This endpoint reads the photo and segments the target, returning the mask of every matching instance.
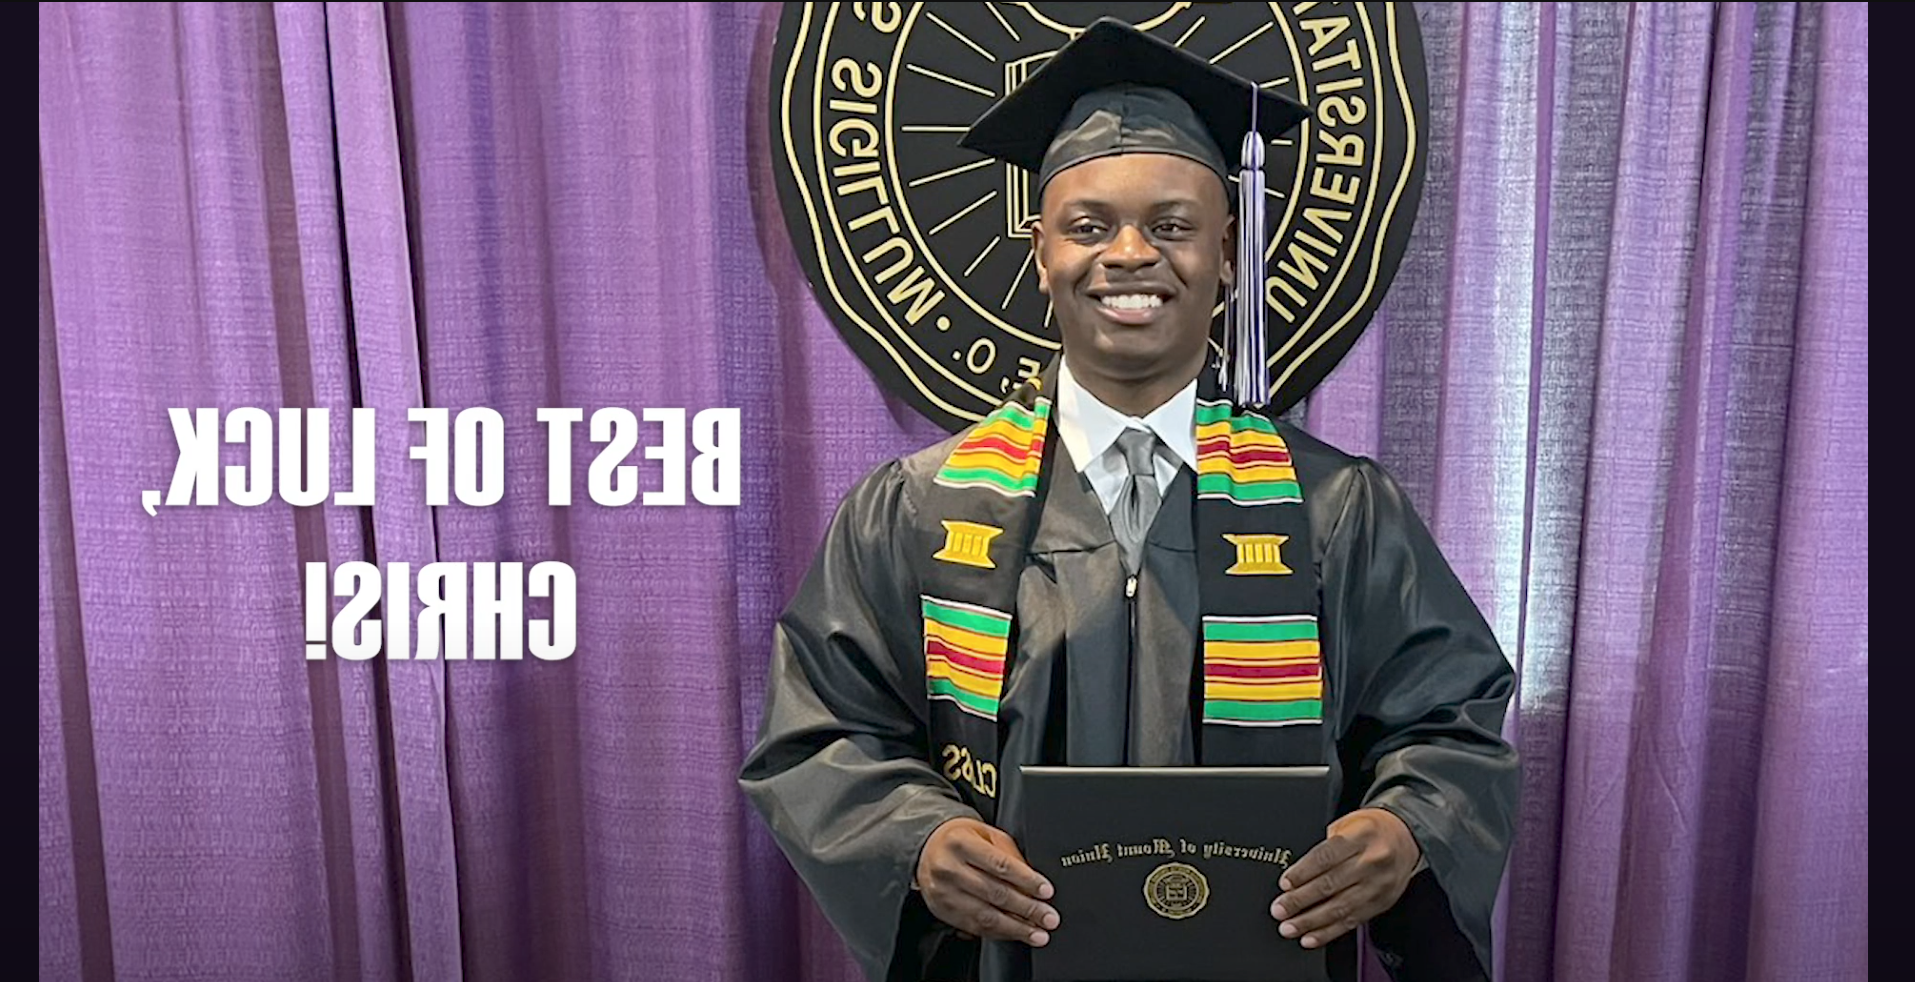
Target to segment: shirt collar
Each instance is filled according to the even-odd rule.
[[[1058,414],[1058,432],[1080,472],[1109,450],[1125,428],[1151,429],[1185,466],[1196,469],[1196,442],[1194,432],[1194,409],[1198,382],[1194,379],[1169,400],[1142,418],[1126,415],[1104,404],[1073,378],[1066,358],[1059,371]]]

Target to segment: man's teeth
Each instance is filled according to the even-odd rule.
[[[1116,309],[1125,310],[1137,310],[1159,308],[1162,304],[1162,298],[1156,295],[1144,294],[1130,294],[1126,295],[1111,295],[1100,298],[1102,305]]]

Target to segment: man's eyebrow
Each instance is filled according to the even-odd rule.
[[[1065,210],[1073,209],[1106,210],[1112,207],[1108,201],[1090,197],[1078,196],[1066,199],[1059,206]],[[1150,209],[1159,211],[1174,208],[1184,208],[1193,209],[1201,206],[1201,202],[1194,198],[1179,196],[1160,200],[1153,203]]]

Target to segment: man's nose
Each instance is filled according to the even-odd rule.
[[[1125,269],[1135,269],[1153,264],[1161,258],[1160,254],[1133,224],[1124,224],[1118,230],[1114,239],[1100,258],[1105,265]]]

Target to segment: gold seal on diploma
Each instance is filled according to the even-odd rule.
[[[1154,912],[1167,919],[1178,920],[1192,916],[1201,911],[1207,902],[1209,891],[1207,882],[1201,871],[1187,864],[1174,862],[1159,866],[1149,874],[1144,883],[1143,892],[1147,903]]]

